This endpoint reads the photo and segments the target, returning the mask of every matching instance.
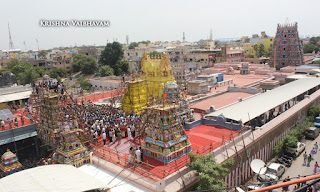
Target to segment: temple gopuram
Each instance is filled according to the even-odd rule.
[[[275,67],[278,70],[283,67],[290,66],[299,66],[303,64],[304,63],[302,42],[300,40],[298,32],[298,27],[297,22],[293,24],[286,24],[282,25],[278,24],[276,34],[273,45],[272,50],[270,53],[270,58],[269,62],[271,67]]]
[[[59,146],[55,152],[53,156],[53,159],[55,163],[72,165],[76,167],[79,167],[84,164],[89,162],[90,161],[90,157],[88,152],[85,147],[84,148],[80,141],[76,136],[76,130],[68,130],[60,133],[61,137],[61,139],[59,143]]]
[[[81,141],[84,139],[80,136],[84,136],[83,130],[78,128],[78,118],[73,115],[66,113],[64,109],[73,104],[74,104],[68,96],[66,92],[55,90],[50,89],[48,85],[48,80],[43,80],[36,89],[36,96],[40,102],[39,113],[40,121],[37,128],[37,132],[41,139],[51,146],[56,148],[53,154],[54,163],[72,165],[76,167],[79,167],[85,163],[89,162],[89,154],[87,149],[83,145]]]
[[[16,158],[16,154],[12,153],[9,149],[6,150],[8,151],[4,153],[1,157],[0,170],[5,174],[3,175],[8,175],[15,172],[20,170],[22,167],[21,163],[19,162],[17,156]]]
[[[163,55],[159,56],[150,57],[148,53],[146,53],[144,58],[141,63],[141,67],[142,73],[141,78],[128,83],[128,87],[126,90],[122,100],[122,109],[127,113],[134,112],[140,114],[144,108],[154,100],[161,98],[164,92],[165,86],[170,82],[175,82],[170,61],[166,56],[166,52],[161,54]]]
[[[150,125],[146,130],[146,136],[144,145],[142,146],[144,154],[145,155],[167,164],[169,164],[190,152],[191,152],[191,144],[189,140],[181,123],[179,116],[179,112],[180,107],[177,105],[168,105],[166,106],[156,105],[145,109],[151,111],[154,115],[155,118],[149,123]]]

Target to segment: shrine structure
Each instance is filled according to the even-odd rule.
[[[169,105],[163,106],[159,105],[155,105],[146,109],[151,111],[154,115],[154,119],[151,120],[147,129],[145,130],[146,134],[144,145],[142,146],[144,155],[148,156],[164,163],[169,164],[174,161],[182,157],[191,152],[191,144],[189,140],[181,123],[178,110],[180,109],[180,105]]]
[[[77,132],[81,132],[83,130],[67,130],[60,133],[61,137],[61,139],[59,142],[59,146],[55,152],[53,156],[53,159],[55,163],[72,165],[76,167],[79,167],[84,164],[89,162],[90,161],[90,157],[88,152],[86,148],[82,145],[80,141],[77,137]]]
[[[72,98],[70,98],[66,92],[60,92],[56,90],[49,89],[48,82],[44,81],[37,89],[37,96],[40,100],[39,115],[40,121],[38,125],[37,130],[39,137],[52,147],[55,147],[56,149],[53,154],[53,159],[55,163],[58,163],[72,165],[78,167],[85,163],[89,162],[89,154],[87,149],[83,146],[82,141],[86,140],[86,135],[82,129],[79,129],[78,117],[74,116],[77,114],[70,114],[64,110],[73,103]]]
[[[141,63],[141,67],[142,73],[140,80],[134,80],[128,83],[128,87],[125,92],[123,96],[122,103],[122,109],[127,113],[135,112],[136,113],[141,114],[142,110],[146,108],[148,104],[152,103],[154,99],[155,101],[162,97],[166,85],[170,82],[175,82],[170,61],[166,56],[166,52],[161,54],[163,55],[151,56],[147,53],[146,53],[144,58]]]
[[[16,154],[12,153],[9,149],[6,150],[8,151],[4,153],[1,157],[0,170],[5,174],[3,175],[8,175],[15,172],[20,170],[22,167],[21,163],[19,162],[17,156],[16,158]]]

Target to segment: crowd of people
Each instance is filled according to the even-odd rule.
[[[132,142],[132,146],[136,146],[134,145],[134,139],[139,135],[140,125],[144,123],[142,123],[142,117],[134,113],[126,114],[121,110],[116,109],[107,105],[96,105],[89,101],[88,103],[75,104],[69,105],[61,109],[65,114],[67,119],[73,117],[77,117],[79,123],[76,123],[75,127],[78,127],[83,129],[90,134],[93,141],[95,143],[101,142],[102,145],[111,144],[115,143],[120,146],[122,138],[127,138],[127,140]],[[134,155],[131,151],[133,151],[133,147],[130,149],[131,158],[136,157],[140,163],[141,159],[141,148],[139,147],[136,149]]]

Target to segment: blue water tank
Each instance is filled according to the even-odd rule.
[[[224,79],[223,73],[218,73],[218,82],[222,82]]]

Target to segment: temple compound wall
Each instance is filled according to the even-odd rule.
[[[308,109],[315,104],[320,104],[320,89],[314,93],[308,96],[303,100],[265,125],[258,127],[253,131],[248,131],[241,136],[236,137],[234,140],[218,148],[214,151],[214,155],[219,163],[224,161],[229,158],[234,158],[235,162],[228,176],[223,179],[226,181],[228,187],[239,185],[254,175],[250,167],[250,164],[253,159],[260,159],[266,162],[273,157],[273,150],[276,144],[278,144],[289,132],[296,124],[304,120],[308,113]]]

